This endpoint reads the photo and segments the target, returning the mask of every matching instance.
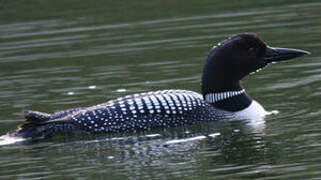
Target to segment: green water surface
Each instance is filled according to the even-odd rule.
[[[94,105],[124,95],[141,92],[164,89],[186,89],[200,92],[200,78],[203,64],[211,47],[220,41],[234,34],[245,32],[255,32],[271,46],[305,49],[313,54],[292,61],[273,64],[261,71],[244,79],[243,83],[248,93],[268,110],[278,110],[278,114],[268,116],[263,123],[258,126],[235,122],[218,123],[209,125],[171,129],[166,132],[153,132],[145,134],[131,134],[127,136],[77,137],[65,137],[42,141],[17,143],[0,147],[0,179],[170,179],[235,179],[246,178],[269,179],[321,179],[321,107],[320,103],[321,91],[321,1],[283,0],[278,1],[264,0],[260,1],[212,0],[142,0],[138,1],[128,0],[111,1],[107,0],[88,1],[82,0],[0,0],[0,134],[4,134],[23,122],[22,111],[28,109],[51,112],[69,108]]]

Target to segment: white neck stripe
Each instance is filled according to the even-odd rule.
[[[245,92],[245,89],[243,89],[239,91],[229,91],[217,93],[213,93],[207,94],[205,96],[205,101],[209,102],[210,103],[216,103],[216,102],[224,100],[232,97],[235,96],[239,95]]]

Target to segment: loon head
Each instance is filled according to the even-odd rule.
[[[202,92],[204,97],[208,94],[213,93],[236,92],[241,92],[243,89],[240,84],[240,80],[246,76],[260,70],[270,63],[288,60],[304,55],[309,54],[309,52],[296,49],[282,48],[270,47],[254,34],[250,33],[245,33],[243,34],[235,35],[219,43],[211,49],[203,70],[202,83]]]

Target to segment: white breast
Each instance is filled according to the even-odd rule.
[[[264,118],[268,113],[259,103],[254,100],[253,100],[249,107],[246,108],[240,111],[235,112],[237,118],[243,119],[256,120],[260,120],[264,119]]]

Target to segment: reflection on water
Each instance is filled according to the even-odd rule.
[[[304,179],[321,177],[320,168],[320,89],[320,35],[321,19],[319,14],[321,3],[304,2],[303,4],[281,1],[277,4],[269,1],[254,2],[250,1],[227,3],[207,1],[179,4],[175,1],[161,3],[142,1],[139,7],[135,2],[107,4],[98,1],[96,5],[89,5],[87,1],[77,1],[78,9],[67,5],[61,6],[58,2],[41,7],[44,4],[34,4],[34,11],[25,11],[30,7],[25,4],[14,5],[7,2],[6,7],[0,11],[0,23],[0,94],[0,135],[14,129],[23,121],[21,111],[25,109],[31,109],[48,112],[75,107],[95,105],[116,97],[139,92],[162,89],[185,89],[200,91],[200,75],[203,63],[211,46],[233,34],[249,31],[258,33],[269,45],[274,46],[305,49],[312,52],[312,55],[289,62],[274,64],[262,71],[244,79],[244,85],[249,93],[269,111],[276,110],[280,113],[270,115],[263,121],[248,123],[241,121],[224,122],[152,132],[148,134],[89,137],[61,137],[49,140],[27,141],[0,147],[0,179],[38,179],[66,177],[84,179],[102,179],[108,177],[115,179],[213,179],[265,178]],[[21,12],[25,17],[18,18],[11,13]],[[119,7],[135,7],[124,11]],[[0,140],[2,144],[12,142]]]
[[[6,136],[8,135],[2,135],[4,136],[0,136],[0,146],[14,144],[18,142],[25,141],[25,139],[21,138]]]
[[[139,179],[138,175],[145,178],[154,178],[158,176],[171,177],[183,177],[194,176],[198,169],[205,170],[208,166],[212,167],[224,165],[224,169],[215,169],[216,172],[228,173],[237,171],[243,169],[243,167],[235,167],[235,163],[242,160],[244,164],[258,161],[265,152],[266,148],[264,140],[259,134],[251,133],[251,128],[240,122],[225,123],[209,124],[202,126],[178,128],[145,135],[105,137],[90,138],[78,139],[80,138],[59,139],[34,143],[29,143],[13,146],[4,147],[7,153],[17,153],[17,159],[4,158],[2,161],[8,167],[12,167],[21,161],[25,161],[24,153],[30,154],[29,161],[36,166],[41,166],[47,163],[52,164],[53,168],[68,176],[73,176],[79,173],[85,175],[91,172],[109,173],[117,177],[126,174],[133,179]],[[36,175],[48,176],[55,175],[49,170],[46,175],[41,173]],[[60,158],[57,159],[47,156],[53,153]],[[253,165],[240,165],[246,166],[248,170],[252,169]],[[145,171],[150,167],[154,167],[157,169],[150,171]],[[244,158],[247,153],[251,153],[252,157]],[[22,154],[17,152],[19,149],[25,151]],[[197,164],[201,159],[205,164]],[[68,166],[68,170],[62,167]],[[81,168],[82,172],[76,172]],[[29,176],[23,174],[24,178]]]

